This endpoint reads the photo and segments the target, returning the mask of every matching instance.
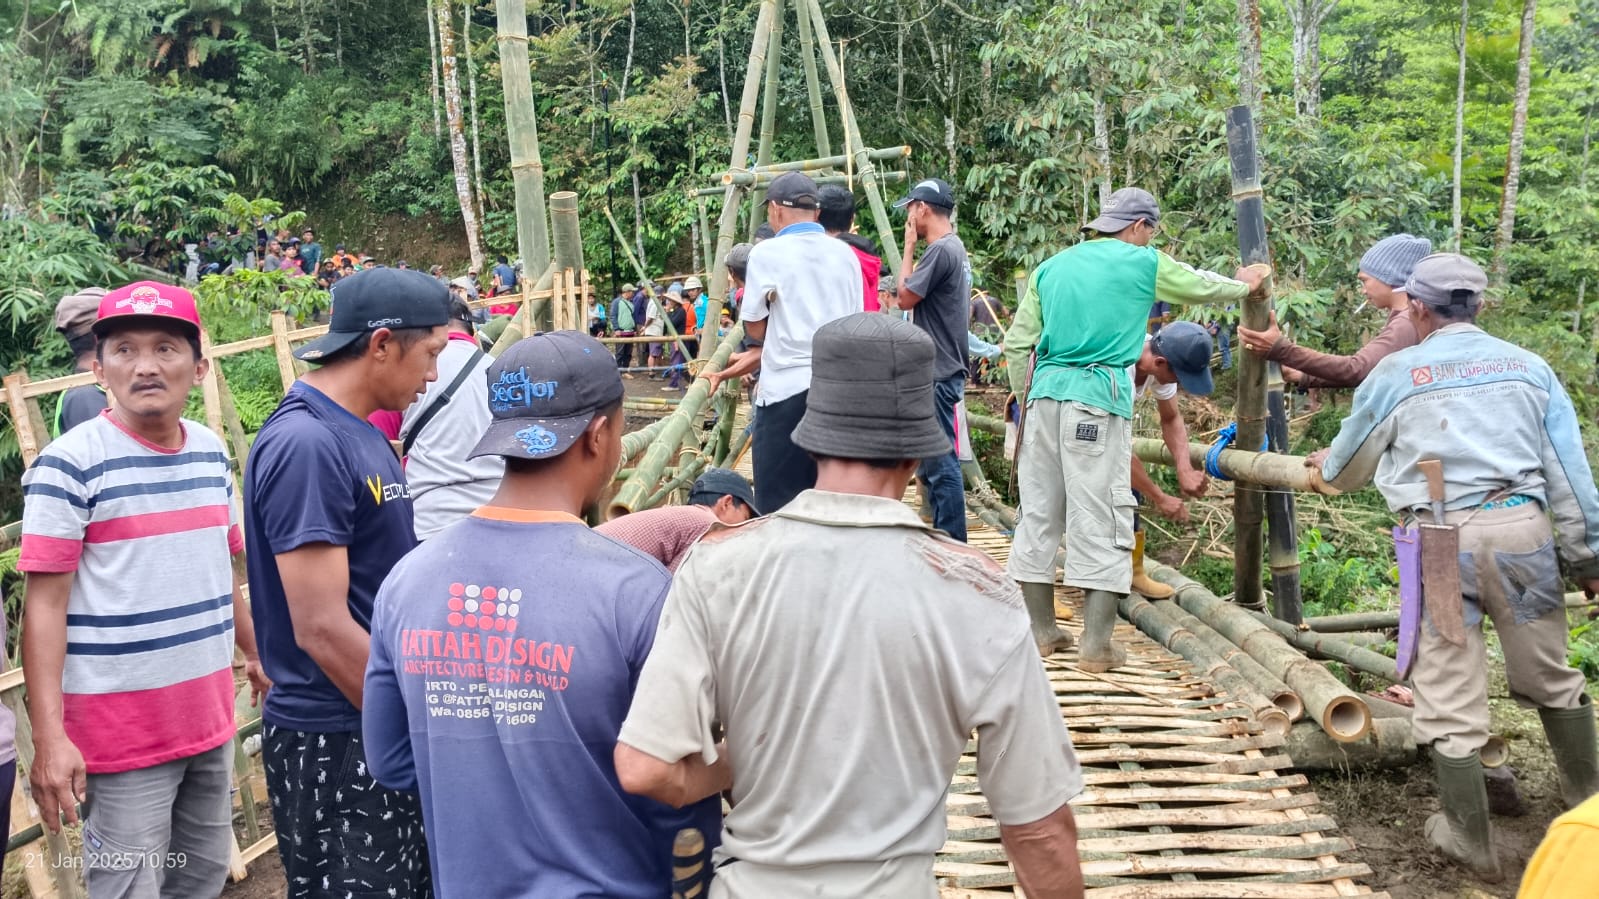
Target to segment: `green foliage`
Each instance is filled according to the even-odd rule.
[[[1599,631],[1595,627],[1595,622],[1589,621],[1570,629],[1568,647],[1568,662],[1575,668],[1582,672],[1589,681],[1599,681]]]
[[[1386,608],[1390,603],[1391,593],[1397,585],[1397,572],[1387,557],[1373,558],[1349,554],[1327,540],[1319,528],[1307,528],[1300,533],[1300,574],[1305,616],[1328,615],[1363,608]]]

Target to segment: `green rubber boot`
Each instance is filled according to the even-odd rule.
[[[1057,626],[1054,607],[1054,586],[1050,584],[1019,582],[1030,620],[1032,634],[1041,656],[1047,658],[1057,652],[1069,649],[1073,643],[1072,635]]]
[[[1558,769],[1562,795],[1567,808],[1574,808],[1599,790],[1599,742],[1596,738],[1596,727],[1594,713],[1589,696],[1583,695],[1580,707],[1569,709],[1539,708],[1539,715]]]
[[[1432,755],[1442,809],[1427,819],[1424,831],[1429,842],[1447,856],[1471,870],[1480,879],[1489,883],[1501,883],[1503,876],[1493,840],[1487,793],[1479,756],[1474,752],[1466,758],[1451,758],[1434,751]]]
[[[1089,590],[1085,592],[1084,613],[1084,627],[1078,664],[1081,669],[1093,673],[1102,673],[1126,664],[1126,651],[1114,640],[1114,628],[1118,618],[1118,606],[1122,595],[1100,590]]]

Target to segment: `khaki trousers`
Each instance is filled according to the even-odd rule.
[[[1566,663],[1567,629],[1562,584],[1549,521],[1540,504],[1530,503],[1506,509],[1446,513],[1446,522],[1460,526],[1461,585],[1465,601],[1466,645],[1460,648],[1443,640],[1424,615],[1412,678],[1415,702],[1414,737],[1418,745],[1429,745],[1447,757],[1461,758],[1481,749],[1489,736],[1488,665],[1482,628],[1483,614],[1492,619],[1503,650],[1506,676],[1511,696],[1526,707],[1577,708],[1584,689],[1584,677]]]
[[[1136,504],[1130,481],[1132,422],[1087,404],[1038,398],[1029,404],[1022,443],[1018,454],[1019,516],[1007,573],[1015,580],[1026,583],[1055,583],[1055,557],[1063,534],[1067,537],[1064,583],[1081,589],[1128,593],[1131,588],[1131,553],[1134,543],[1133,516]]]

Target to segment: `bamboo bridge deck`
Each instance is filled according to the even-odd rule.
[[[1253,729],[1248,711],[1193,673],[1188,663],[1123,620],[1115,636],[1129,651],[1128,665],[1102,676],[1077,670],[1074,649],[1044,661],[1084,771],[1085,790],[1073,803],[1089,899],[1305,899],[1375,895],[1358,880],[1371,873],[1367,866],[1338,859],[1355,847],[1337,833],[1337,822],[1318,810],[1319,800],[1282,750],[1283,738]],[[947,797],[949,838],[934,867],[944,899],[1020,896],[975,775],[975,743],[961,761]],[[1010,538],[970,517],[969,542],[1004,563],[1010,549]],[[1078,634],[1080,617],[1062,625]],[[916,503],[914,486],[906,501]]]
[[[1044,660],[1084,772],[1085,791],[1073,801],[1088,899],[1318,899],[1347,896],[1387,896],[1358,883],[1371,869],[1338,858],[1355,847],[1325,812],[1304,775],[1293,773],[1280,736],[1262,733],[1252,725],[1250,711],[1195,674],[1186,661],[1122,620],[1115,635],[1128,650],[1128,665],[1102,676],[1077,670],[1074,649]],[[948,841],[934,862],[942,899],[992,899],[1022,896],[976,778],[975,740],[959,764],[947,797]],[[1008,559],[1011,538],[969,515],[969,542],[1003,563]],[[1080,603],[1078,617],[1061,624],[1076,635],[1080,632]],[[921,504],[914,483],[905,501],[916,508]],[[737,468],[750,476],[747,454]]]

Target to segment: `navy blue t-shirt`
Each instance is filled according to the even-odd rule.
[[[303,382],[296,382],[259,431],[250,455],[245,485],[245,523],[250,601],[257,642],[264,669],[273,682],[262,711],[265,723],[305,732],[358,732],[361,714],[297,644],[275,556],[315,542],[347,547],[349,563],[348,607],[353,618],[369,631],[374,600],[379,587],[398,561],[415,546],[411,497],[400,465],[386,438],[375,428]]]
[[[515,287],[517,283],[517,276],[514,268],[508,264],[501,263],[495,266],[493,272],[499,279],[503,290],[509,290]]]
[[[697,826],[711,847],[721,843],[720,797],[713,796],[680,810],[621,791],[612,761],[616,742],[657,628],[670,577],[657,560],[593,531],[572,516],[486,507],[432,537],[395,569],[378,596],[364,696],[364,744],[373,778],[393,789],[420,792],[437,895],[525,896],[570,899],[663,899],[671,893],[671,843],[680,827]]]

